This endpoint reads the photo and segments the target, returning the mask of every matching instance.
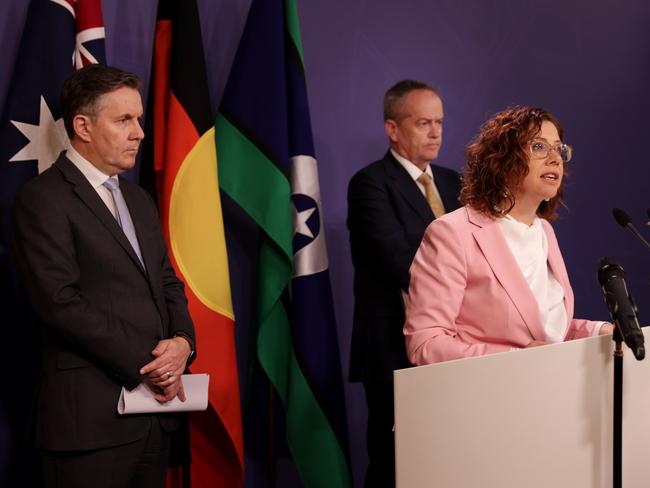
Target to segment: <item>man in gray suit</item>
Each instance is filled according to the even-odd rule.
[[[14,251],[19,273],[42,323],[42,374],[36,402],[35,432],[37,447],[41,449],[46,486],[85,487],[163,487],[169,456],[170,433],[178,427],[178,419],[172,415],[118,416],[117,403],[122,386],[131,389],[145,381],[161,403],[184,395],[180,378],[195,350],[195,337],[183,288],[170,263],[154,203],[143,189],[117,175],[133,167],[143,134],[139,121],[143,114],[137,76],[108,66],[92,65],[73,73],[64,83],[61,96],[63,118],[72,146],[47,170],[26,184],[17,198],[14,216]]]

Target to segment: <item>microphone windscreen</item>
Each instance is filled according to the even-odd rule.
[[[622,267],[616,261],[613,257],[603,257],[598,264],[598,280],[601,286],[605,284],[608,280],[616,276],[625,279],[625,273]]]
[[[631,221],[631,220],[628,214],[623,210],[619,208],[613,208],[612,212],[615,219],[620,226],[626,227]]]

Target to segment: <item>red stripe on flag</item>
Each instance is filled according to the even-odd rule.
[[[92,28],[104,26],[101,7],[101,0],[77,0],[74,5],[76,21],[76,33]]]
[[[191,415],[190,430],[190,435],[192,446],[192,461],[191,470],[192,488],[214,488],[218,487],[231,488],[241,488],[243,484],[243,478],[238,463],[238,453],[233,449],[224,449],[224,444],[219,441],[227,435],[223,429],[223,425],[218,416],[211,408],[204,412],[196,412]]]
[[[221,486],[236,488],[243,485],[243,440],[236,355],[234,344],[234,321],[206,307],[195,295],[180,271],[173,254],[169,254],[173,267],[184,283],[190,314],[194,322],[197,346],[197,357],[190,368],[193,372],[210,374],[209,398],[210,406],[206,412],[197,412],[190,415],[192,462],[192,488]],[[215,482],[220,481],[228,482],[223,485]]]
[[[190,313],[194,322],[197,339],[197,358],[191,369],[197,372],[208,372],[210,376],[210,386],[209,399],[222,424],[220,429],[215,428],[217,424],[214,420],[200,424],[212,430],[193,435],[192,440],[192,454],[194,459],[206,459],[215,466],[221,466],[222,472],[233,476],[225,486],[240,486],[243,478],[243,434],[242,430],[238,378],[234,337],[234,324],[232,320],[208,308],[197,298],[179,269],[174,254],[170,251],[170,258],[176,272],[185,283]],[[163,231],[168,243],[170,242],[169,215],[171,192],[178,172],[185,158],[199,139],[199,135],[188,115],[172,92],[169,92],[166,119],[164,156],[162,160],[161,210]],[[198,464],[193,472],[209,474],[209,469],[200,469]],[[210,439],[209,443],[198,442],[203,436]],[[235,466],[227,469],[222,467],[229,463]],[[200,481],[193,476],[193,485]]]
[[[153,125],[154,169],[157,175],[164,169],[166,157],[167,128],[169,96],[171,92],[170,83],[172,24],[170,20],[159,20],[156,25],[155,42],[152,76],[154,85],[152,86],[153,96],[151,102],[155,108],[153,115]],[[158,187],[158,194],[162,196],[162,188]],[[157,182],[161,184],[161,179],[157,177]]]
[[[172,91],[168,91],[167,100],[167,110],[165,123],[159,127],[155,127],[155,138],[166,136],[164,140],[164,147],[161,146],[161,159],[157,161],[162,171],[158,176],[162,176],[161,187],[161,210],[162,224],[165,235],[169,241],[169,207],[173,185],[179,170],[185,158],[199,140],[200,136],[188,115]],[[163,116],[154,116],[154,120]]]

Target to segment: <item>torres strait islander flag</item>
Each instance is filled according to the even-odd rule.
[[[153,162],[163,229],[174,268],[183,281],[196,332],[198,355],[191,367],[192,371],[210,374],[208,411],[190,415],[191,469],[191,484],[192,488],[211,487],[238,487],[243,485],[243,441],[234,333],[234,318],[231,300],[228,264],[223,227],[215,148],[213,116],[211,112],[201,32],[196,0],[160,0],[159,7],[149,105],[153,107],[153,131],[148,127],[149,136],[153,139]],[[180,485],[180,480],[174,479],[167,484]]]
[[[253,0],[216,120],[216,144],[220,187],[259,228],[260,243],[257,255],[257,303],[256,346],[257,359],[283,404],[284,421],[271,427],[281,429],[298,472],[306,487],[348,487],[352,484],[348,456],[348,444],[341,370],[329,275],[317,168],[310,123],[298,17],[294,0]],[[228,248],[229,254],[235,255],[238,249]],[[247,414],[257,406],[248,404]],[[230,212],[226,217],[230,227]]]

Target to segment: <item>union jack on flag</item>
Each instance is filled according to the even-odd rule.
[[[50,166],[69,142],[60,117],[59,94],[63,81],[73,69],[78,69],[89,63],[105,63],[104,31],[100,0],[33,0],[30,6],[9,94],[3,113],[0,135],[2,157],[0,164],[36,161],[38,173]],[[3,181],[5,171],[13,172],[12,165],[0,169]]]
[[[78,69],[89,64],[95,64],[104,62],[104,41],[105,35],[101,7],[101,0],[51,0],[51,2],[66,8],[75,20],[75,31],[76,35],[73,62],[75,69]]]

